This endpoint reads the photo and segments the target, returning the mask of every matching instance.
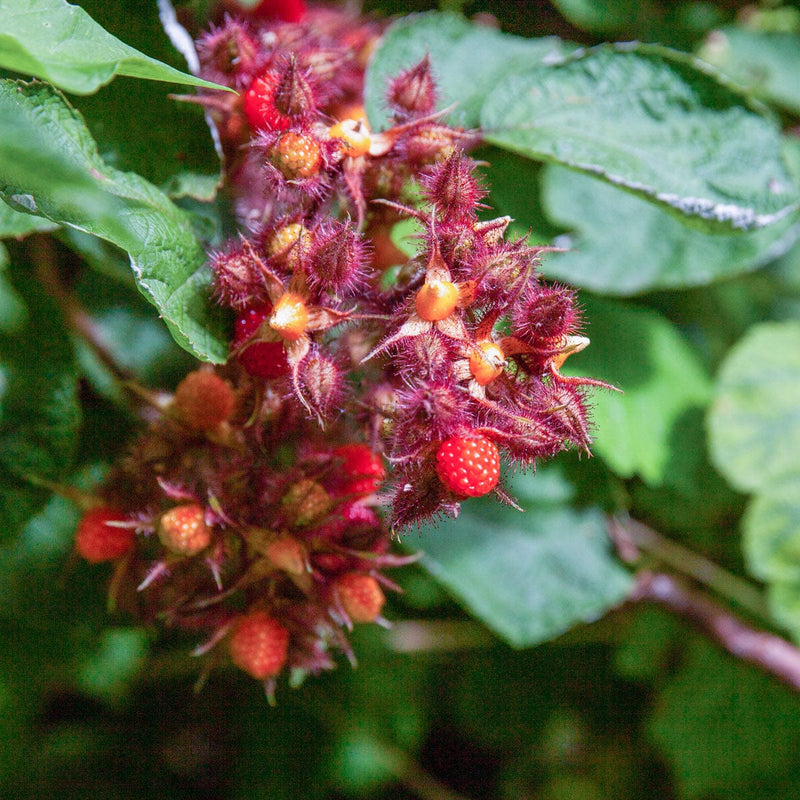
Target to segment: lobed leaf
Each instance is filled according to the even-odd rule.
[[[588,322],[586,332],[592,341],[587,349],[569,359],[563,372],[604,380],[620,388],[624,394],[595,390],[591,402],[595,434],[592,450],[603,458],[620,477],[628,478],[638,475],[649,485],[676,484],[684,471],[691,471],[692,458],[686,460],[684,448],[697,446],[682,439],[684,419],[710,401],[710,382],[698,355],[672,324],[655,312],[596,298],[583,298]],[[682,463],[680,472],[673,469],[676,461]],[[701,458],[702,453],[693,453],[694,457]]]
[[[800,324],[796,320],[761,324],[753,327],[731,351],[720,369],[715,390],[715,397],[708,416],[708,425],[711,455],[715,465],[734,487],[745,492],[764,492],[788,477],[800,475],[800,332]]]
[[[598,510],[577,511],[564,506],[540,506],[524,514],[508,509],[499,509],[495,501],[468,501],[458,520],[424,528],[414,546],[423,549],[422,566],[441,582],[468,610],[509,643],[518,647],[530,646],[554,638],[578,623],[592,621],[623,600],[631,586],[631,577],[612,555],[603,516]]]
[[[474,25],[461,16],[453,13],[430,12],[407,16],[395,22],[385,33],[371,59],[365,81],[365,106],[371,125],[377,129],[390,125],[385,98],[390,79],[416,64],[428,53],[437,83],[440,110],[453,106],[447,117],[450,124],[472,128],[479,124],[481,107],[502,77],[515,71],[526,69],[552,59],[557,59],[570,48],[555,37],[530,39],[504,34],[493,28]]]
[[[177,343],[201,359],[221,364],[228,355],[221,310],[211,305],[208,299],[210,276],[203,249],[193,233],[188,215],[172,203],[161,191],[134,173],[121,172],[103,162],[82,119],[55,90],[45,85],[3,81],[0,85],[0,196],[14,207],[87,232],[111,242],[127,252],[140,290],[159,310]]]
[[[146,55],[124,43],[101,27],[81,8],[61,0],[0,0],[0,11],[3,23],[0,32],[0,67],[44,79],[65,91],[78,94],[90,94],[109,82],[117,75],[216,89],[228,89],[185,73]]]
[[[633,193],[710,230],[744,230],[770,225],[800,208],[799,192],[782,161],[780,131],[776,123],[753,110],[742,96],[720,82],[703,63],[662,47],[628,44],[582,51],[563,62],[509,72],[486,99],[480,119],[487,141],[530,158],[553,162],[593,175]]]

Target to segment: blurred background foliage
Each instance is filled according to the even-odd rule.
[[[104,364],[66,328],[57,306],[38,281],[56,263],[118,364],[146,385],[172,388],[193,363],[137,290],[129,268],[124,231],[101,240],[49,222],[0,210],[0,516],[0,792],[7,798],[229,798],[593,800],[797,798],[800,794],[800,698],[657,607],[623,601],[631,586],[630,570],[609,552],[604,514],[629,515],[660,532],[656,547],[641,545],[639,566],[674,570],[698,579],[694,552],[720,568],[707,586],[761,627],[800,638],[800,253],[797,212],[755,232],[709,231],[591,176],[525,157],[496,142],[482,149],[493,212],[514,215],[518,233],[566,249],[544,257],[544,276],[577,285],[593,345],[569,364],[575,371],[620,385],[625,396],[595,395],[596,447],[592,460],[570,453],[511,484],[527,514],[471,500],[458,521],[408,535],[402,546],[426,552],[422,563],[395,575],[406,591],[387,606],[394,628],[357,630],[358,669],[341,666],[295,690],[283,689],[270,709],[257,682],[232,671],[218,672],[195,694],[196,665],[185,655],[194,642],[133,627],[105,610],[107,572],[70,556],[76,510],[30,478],[97,484],[136,426]],[[496,23],[505,34],[561,38],[564,50],[614,40],[662,43],[712,62],[782,136],[785,163],[797,186],[800,173],[800,3],[559,1],[547,2],[369,2],[363,10],[383,17],[439,8]],[[201,113],[167,98],[173,87],[122,76],[92,95],[71,96],[109,168],[134,172],[171,194],[200,239],[218,243],[232,228],[223,200],[204,200],[193,180],[219,169]],[[185,70],[160,27],[154,0],[79,3],[107,30],[150,56]],[[202,1],[184,4],[202,15]]]

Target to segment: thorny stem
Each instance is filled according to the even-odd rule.
[[[642,571],[637,577],[636,585],[631,595],[631,600],[654,602],[683,617],[720,644],[723,648],[736,657],[754,665],[800,692],[800,650],[779,636],[752,628],[733,613],[689,585],[684,579],[661,573]]]
[[[657,561],[711,589],[717,594],[729,600],[759,619],[771,623],[771,615],[761,592],[747,581],[733,574],[706,558],[668,539],[649,527],[627,516],[618,516],[609,519],[610,534],[623,560],[630,562],[638,561],[639,550],[653,556]]]

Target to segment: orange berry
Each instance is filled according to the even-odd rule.
[[[158,536],[163,545],[174,554],[189,557],[196,555],[206,548],[211,543],[212,531],[205,522],[205,510],[198,504],[185,504],[171,509],[161,516],[158,528]]]
[[[279,334],[285,341],[296,341],[305,333],[309,319],[309,312],[303,299],[298,295],[291,292],[287,292],[281,296],[275,304],[269,319],[269,326]]]
[[[289,130],[283,133],[275,144],[270,154],[270,163],[288,180],[305,179],[313,177],[319,173],[323,165],[323,158],[319,142],[312,135]]]
[[[255,678],[261,680],[277,675],[286,663],[288,654],[289,632],[285,627],[275,620],[266,611],[252,611],[242,617],[236,625],[229,641],[229,651],[234,664]]]
[[[318,520],[329,512],[334,504],[330,495],[321,484],[309,478],[302,478],[291,485],[283,496],[281,502],[288,514],[293,518],[291,523],[299,527],[310,524]]]
[[[471,354],[469,362],[470,370],[475,380],[479,385],[484,386],[491,382],[501,374],[506,363],[505,356],[501,348],[493,342],[486,341],[478,344],[477,349]]]
[[[346,156],[353,158],[365,155],[369,152],[371,144],[371,135],[364,121],[360,119],[344,119],[331,127],[328,132],[331,138],[340,140],[344,143],[343,151]]]
[[[191,427],[200,430],[211,430],[230,417],[235,405],[235,397],[230,385],[215,373],[204,370],[197,370],[188,374],[179,384],[175,392],[173,405],[183,421]]]
[[[135,533],[133,529],[112,526],[107,523],[126,521],[123,513],[117,509],[109,507],[99,507],[88,510],[81,519],[76,531],[75,548],[79,556],[92,563],[98,563],[118,558],[132,549],[134,543]]]
[[[458,286],[449,281],[433,280],[425,283],[416,295],[416,309],[419,317],[427,321],[437,321],[447,318],[457,307],[459,296]]]
[[[337,578],[334,583],[334,590],[338,601],[349,618],[354,622],[366,623],[374,621],[379,615],[385,602],[385,596],[378,582],[373,576],[356,573],[347,573]]]

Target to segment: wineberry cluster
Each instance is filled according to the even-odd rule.
[[[107,506],[88,512],[78,532],[77,550],[89,560],[118,559],[112,590],[118,605],[180,627],[206,631],[209,639],[199,652],[227,653],[234,663],[271,685],[286,665],[298,675],[330,667],[332,646],[350,652],[341,628],[382,619],[383,587],[396,588],[381,571],[409,560],[389,553],[390,533],[445,513],[456,515],[460,501],[492,492],[512,503],[500,487],[501,461],[527,467],[568,447],[589,448],[584,385],[598,382],[561,376],[565,357],[586,347],[572,290],[542,283],[536,270],[542,248],[504,239],[510,218],[481,219],[485,191],[467,151],[479,141],[478,134],[444,124],[428,58],[393,78],[386,92],[392,127],[372,132],[363,108],[363,69],[381,31],[376,24],[333,9],[295,9],[285,20],[258,15],[227,17],[198,41],[202,76],[237,89],[234,98],[203,94],[224,144],[226,179],[242,233],[210,255],[215,297],[234,317],[229,364],[190,373],[169,399],[153,401],[158,413],[107,487]],[[392,241],[393,226],[410,219],[418,230],[418,248],[410,258]],[[375,510],[388,506],[388,525]]]

